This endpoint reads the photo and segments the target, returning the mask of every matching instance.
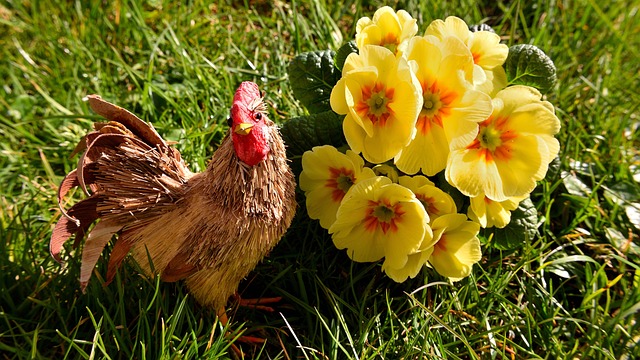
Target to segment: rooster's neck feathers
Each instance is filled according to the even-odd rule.
[[[206,171],[204,191],[208,192],[215,201],[222,201],[230,207],[235,207],[246,212],[244,216],[266,216],[274,220],[281,217],[282,208],[273,204],[285,204],[286,187],[291,186],[290,182],[286,183],[280,179],[287,179],[291,177],[284,144],[278,134],[275,125],[265,127],[269,141],[268,146],[270,150],[265,159],[254,166],[249,165],[239,159],[234,149],[231,136],[227,136],[216,152]]]

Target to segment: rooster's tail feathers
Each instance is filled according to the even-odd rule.
[[[108,123],[94,123],[94,131],[87,134],[73,152],[82,152],[77,167],[65,176],[58,190],[58,200],[61,216],[52,233],[50,244],[50,253],[57,261],[61,261],[60,253],[65,242],[75,234],[74,248],[87,235],[83,251],[81,270],[81,285],[84,289],[104,248],[114,235],[120,234],[110,258],[107,281],[112,281],[116,270],[132,247],[130,234],[143,227],[163,213],[182,196],[184,185],[192,175],[184,163],[178,151],[168,145],[152,127],[128,111],[105,101],[96,95],[90,95],[86,97],[93,110],[107,119]],[[88,197],[76,203],[68,211],[64,210],[64,199],[71,189],[80,187]],[[97,224],[89,231],[90,227],[98,220]]]

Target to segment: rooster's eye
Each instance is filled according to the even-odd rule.
[[[257,120],[261,120],[262,118],[262,113],[258,112],[257,114],[256,112],[255,119]]]

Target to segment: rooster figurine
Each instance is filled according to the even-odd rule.
[[[62,214],[52,233],[50,248],[52,256],[59,261],[63,245],[72,235],[76,236],[75,245],[86,236],[82,254],[80,282],[83,291],[104,248],[116,235],[117,239],[110,255],[107,273],[107,284],[113,279],[117,269],[129,252],[148,276],[158,275],[164,281],[172,282],[184,279],[189,290],[200,304],[217,309],[224,308],[230,296],[236,292],[239,283],[276,244],[285,233],[295,215],[295,180],[286,158],[284,143],[275,124],[267,118],[265,105],[255,82],[242,82],[235,94],[229,120],[229,131],[204,172],[191,173],[177,150],[169,146],[152,127],[124,109],[106,102],[96,95],[88,96],[89,104],[95,112],[108,119],[109,123],[96,123],[75,150],[83,151],[77,167],[64,178],[58,190],[58,199]],[[79,187],[89,196],[65,211],[62,205],[65,196],[73,187]]]

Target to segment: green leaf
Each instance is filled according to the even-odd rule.
[[[311,113],[318,113],[331,110],[330,103],[330,95],[333,87],[337,82],[341,75],[335,66],[333,61],[335,52],[328,50],[303,53],[295,57],[289,65],[288,72],[290,82],[294,95],[307,109]]]
[[[633,204],[626,205],[624,206],[625,210],[625,212],[628,218],[630,223],[638,230],[640,230],[640,203],[631,203]]]
[[[347,57],[352,53],[358,53],[358,49],[356,45],[355,41],[349,41],[339,48],[335,56],[335,65],[341,72]]]
[[[561,160],[559,156],[556,156],[551,162],[549,165],[547,173],[545,177],[545,178],[549,180],[554,179],[560,174],[561,164]]]
[[[622,205],[626,203],[632,202],[640,200],[640,188],[634,183],[626,181],[621,181],[609,186],[601,186],[605,189],[604,196],[617,204]]]
[[[512,211],[510,223],[504,228],[491,228],[483,230],[483,236],[488,238],[491,233],[493,233],[492,245],[496,248],[502,250],[514,249],[520,247],[526,242],[531,241],[538,233],[538,216],[534,205],[529,197],[521,202],[516,210]]]
[[[487,24],[481,23],[483,24],[477,24],[471,25],[469,26],[469,30],[472,32],[485,31],[490,32],[495,34],[496,33],[494,29],[490,26]]]
[[[281,129],[281,133],[286,145],[289,158],[300,156],[306,151],[311,150],[314,146],[325,145],[332,145],[338,148],[346,143],[342,128],[342,117],[331,111],[293,118],[283,124]]]
[[[572,195],[587,198],[590,196],[593,190],[578,177],[572,173],[564,171],[562,171],[561,174],[562,181],[565,188],[570,195]]]
[[[556,68],[553,62],[544,52],[534,45],[524,44],[510,46],[509,53],[504,65],[508,81],[510,85],[518,84],[531,86],[537,89],[545,94],[553,88],[557,80],[556,73]]]

